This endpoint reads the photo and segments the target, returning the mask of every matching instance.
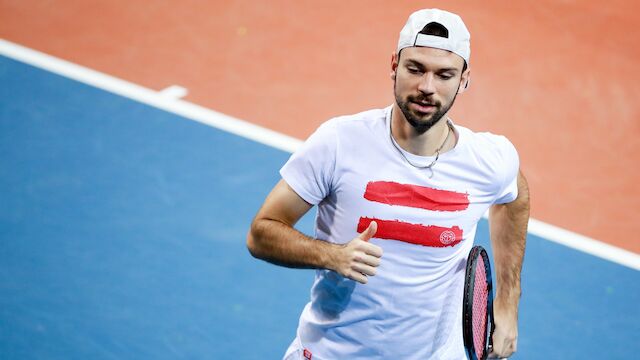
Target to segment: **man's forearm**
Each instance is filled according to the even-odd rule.
[[[518,198],[511,203],[493,206],[490,211],[490,231],[495,264],[497,285],[496,301],[508,306],[512,306],[517,308],[521,291],[520,284],[520,278],[525,248],[527,228],[529,216],[529,193],[527,181],[520,173],[518,179]]]
[[[347,243],[339,245],[309,237],[296,230],[294,226],[297,222],[312,206],[298,195],[284,180],[280,180],[268,196],[252,223],[247,238],[247,248],[254,257],[279,265],[298,268],[315,268],[332,270],[347,278],[366,284],[369,276],[374,276],[382,254],[382,248],[368,242],[376,232],[377,226],[376,222],[371,222],[368,228]]]
[[[338,246],[327,242],[315,239],[305,235],[294,228],[277,220],[265,219],[256,219],[252,224],[250,231],[247,238],[247,245],[250,252],[254,257],[259,258],[278,265],[297,268],[328,268],[331,261],[332,248]]]

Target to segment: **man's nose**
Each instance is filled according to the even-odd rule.
[[[427,94],[431,94],[435,93],[435,89],[434,74],[430,73],[425,73],[422,77],[419,84],[418,88],[422,93]]]

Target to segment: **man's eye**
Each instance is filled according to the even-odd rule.
[[[447,80],[453,78],[453,75],[445,73],[446,74],[440,74],[439,77],[444,80]]]
[[[410,73],[415,74],[422,72],[420,70],[420,69],[413,67],[409,67],[407,68]]]

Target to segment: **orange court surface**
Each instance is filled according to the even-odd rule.
[[[0,1],[0,38],[160,91],[174,84],[188,89],[186,100],[303,140],[320,124],[331,117],[389,105],[393,99],[389,65],[399,32],[408,14],[416,9],[435,6],[461,14],[472,34],[472,82],[468,92],[459,97],[451,118],[458,123],[477,131],[489,131],[507,136],[519,149],[522,170],[530,181],[533,218],[640,254],[640,241],[632,236],[640,232],[640,188],[636,183],[640,178],[640,72],[637,67],[640,49],[635,30],[640,20],[640,2],[615,0],[605,3],[593,1],[361,1],[86,1]]]

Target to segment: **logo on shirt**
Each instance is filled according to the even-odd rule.
[[[308,360],[312,360],[312,354],[308,349],[304,349],[303,352],[304,359]]]
[[[456,240],[456,237],[454,232],[450,230],[444,230],[440,235],[440,242],[445,245],[448,245],[452,243]]]
[[[364,195],[364,198],[370,201],[386,204],[392,206],[404,206],[434,211],[456,212],[468,209],[469,202],[468,194],[445,190],[436,189],[422,186],[383,181],[368,182]],[[446,227],[434,225],[415,224],[398,220],[390,220],[364,217],[360,217],[357,230],[360,234],[368,227],[371,221],[376,221],[379,227],[374,237],[383,239],[396,240],[431,247],[441,247],[454,246],[463,240],[463,231],[459,226]]]

